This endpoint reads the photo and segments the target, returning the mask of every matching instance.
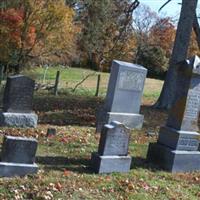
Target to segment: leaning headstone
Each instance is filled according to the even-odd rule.
[[[21,75],[14,75],[16,76],[11,76],[7,78],[6,86],[5,88],[3,100],[3,111],[0,115],[0,125],[2,126],[17,127],[36,127],[38,118],[36,114],[32,112],[33,97],[35,82],[31,79],[25,76]]]
[[[131,162],[131,156],[128,155],[128,148],[130,136],[130,130],[127,128],[122,124],[116,121],[114,121],[109,124],[105,125],[102,131],[98,150],[97,154],[96,152],[92,153],[91,163],[92,167],[96,173],[103,173],[122,172],[127,172],[130,170]]]
[[[199,143],[198,123],[200,103],[200,59],[196,56],[188,60],[183,61],[177,65],[177,83],[176,81],[177,89],[173,103],[173,104],[169,113],[168,119],[165,127],[161,127],[157,143],[150,143],[147,158],[152,161],[158,164],[163,168],[169,171],[174,172],[186,172],[191,171],[200,170],[200,153],[198,149]]]
[[[114,60],[112,64],[111,71],[105,103],[99,112],[97,118],[97,127],[96,132],[101,132],[102,127],[106,124],[112,121],[118,121],[122,123],[126,126],[130,128],[141,128],[143,123],[143,119],[144,119],[143,115],[139,114],[140,110],[141,101],[147,70],[143,67],[138,65],[120,61]]]
[[[28,138],[17,137],[9,136],[5,136],[4,139],[2,149],[0,167],[0,176],[3,177],[24,176],[28,174],[32,174],[37,173],[38,167],[35,163],[35,156],[37,148],[37,140]]]

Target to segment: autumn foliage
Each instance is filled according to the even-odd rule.
[[[32,59],[42,60],[40,59],[48,60],[50,56],[61,57],[64,53],[66,60],[71,56],[70,52],[74,52],[75,47],[76,33],[79,29],[75,26],[73,22],[74,16],[74,11],[70,8],[66,6],[62,0],[55,1],[51,0],[33,1],[27,0],[23,0],[16,3],[10,4],[6,7],[0,10],[0,62],[15,64],[16,63],[23,64]]]

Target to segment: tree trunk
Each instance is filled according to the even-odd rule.
[[[180,17],[177,29],[176,36],[174,44],[174,46],[169,64],[169,67],[165,81],[159,98],[155,105],[156,109],[157,108],[169,109],[170,108],[173,101],[176,89],[176,80],[177,76],[176,67],[176,63],[182,61],[187,58],[187,54],[193,25],[194,20],[196,11],[197,3],[198,0],[182,0],[182,5]]]

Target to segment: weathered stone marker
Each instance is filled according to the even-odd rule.
[[[5,136],[4,138],[1,156],[0,169],[0,176],[2,177],[23,176],[24,176],[28,174],[33,174],[37,172],[38,166],[34,163],[35,161],[35,156],[37,148],[37,140],[28,138]]]
[[[125,62],[114,60],[112,64],[111,71],[105,103],[103,107],[100,111],[97,117],[97,132],[101,132],[102,127],[106,124],[112,121],[118,121],[122,123],[126,126],[130,128],[141,128],[143,123],[143,115],[139,115],[142,95],[147,71],[144,67],[137,65]]]
[[[48,137],[52,137],[56,135],[56,129],[54,128],[48,128],[47,131],[47,135],[46,136]]]
[[[25,76],[21,75],[17,75],[15,76],[11,76],[7,78],[6,86],[5,88],[3,102],[3,113],[0,114],[0,125],[2,126],[25,127],[36,127],[37,125],[37,120],[38,118],[36,114],[32,112],[33,95],[34,91],[35,82],[31,79]]]
[[[199,141],[198,126],[198,122],[200,103],[200,59],[196,56],[188,60],[183,61],[177,65],[178,74],[177,81],[178,90],[176,92],[175,98],[171,109],[169,113],[168,119],[165,127],[161,127],[158,140],[156,144],[150,143],[147,158],[152,161],[159,164],[163,168],[172,172],[185,172],[189,171],[200,170],[200,152],[198,151]]]
[[[114,121],[109,124],[105,125],[103,129],[102,130],[101,138],[100,139],[99,148],[97,154],[96,152],[92,153],[91,163],[92,167],[96,173],[102,173],[123,172],[128,172],[130,169],[131,162],[131,158],[128,154],[128,148],[130,136],[130,130],[128,129],[122,124],[116,121]]]

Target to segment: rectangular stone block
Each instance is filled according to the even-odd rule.
[[[168,127],[161,127],[159,134],[158,143],[162,144],[172,149],[177,150],[178,150],[197,151],[199,146],[199,134],[196,132],[184,131],[178,130]]]
[[[130,137],[130,130],[128,129],[122,124],[116,121],[112,122],[112,123],[105,125],[101,135],[98,152],[99,155],[111,155],[126,156],[128,153],[128,149]]]
[[[143,89],[144,88],[144,84],[147,72],[147,70],[143,67],[135,64],[114,60],[112,64],[111,71],[106,99],[105,106],[107,112],[129,113],[139,113]]]
[[[35,83],[33,80],[28,77],[21,75],[16,75],[14,76],[9,76],[7,79],[6,85],[4,93],[3,102],[3,110],[4,112],[19,113],[30,113],[32,110],[33,95],[34,91]]]
[[[5,136],[4,139],[2,149],[1,161],[4,162],[16,163],[20,163],[33,164],[35,161],[35,156],[37,148],[37,140],[28,138],[18,137],[9,136]]]
[[[37,126],[38,116],[34,113],[15,113],[3,112],[5,113],[0,113],[0,126],[11,127],[31,128],[35,128]]]
[[[200,152],[198,151],[183,151],[173,150],[163,145],[162,145],[155,143],[150,143],[148,151],[147,159],[152,162],[159,165],[162,168],[168,171],[173,172],[190,172],[200,170]]]
[[[97,173],[106,173],[119,172],[123,173],[131,171],[130,170],[130,169],[132,158],[129,156],[100,156],[100,155],[96,153],[92,153],[91,164],[96,174]]]
[[[38,169],[38,166],[35,164],[24,164],[14,163],[0,162],[0,177],[9,177],[20,176],[24,176],[28,174],[33,174],[37,173]]]

